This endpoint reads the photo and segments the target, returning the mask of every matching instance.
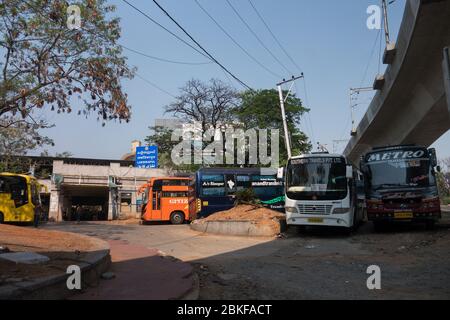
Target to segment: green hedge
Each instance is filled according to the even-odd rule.
[[[450,197],[445,197],[443,198],[442,199],[442,203],[445,205],[449,205],[450,203]]]

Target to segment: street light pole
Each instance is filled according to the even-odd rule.
[[[355,122],[354,117],[354,107],[358,106],[357,105],[356,103],[354,106],[353,101],[353,95],[355,94],[359,94],[360,92],[364,92],[373,91],[373,88],[371,87],[360,87],[358,88],[350,88],[349,95],[350,101],[351,121],[352,125],[351,134],[352,136],[356,134]]]
[[[283,81],[277,84],[279,94],[280,104],[281,111],[283,124],[285,139],[286,147],[289,160],[292,156],[292,153],[290,137],[287,122],[285,108],[285,101],[289,96],[291,89],[288,92],[287,96],[283,97],[282,85],[288,83],[292,82],[296,80],[304,77],[302,72],[301,76],[295,77],[293,76],[291,79],[287,80],[283,79]]]

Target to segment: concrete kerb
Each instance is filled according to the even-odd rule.
[[[242,220],[221,220],[213,221],[195,220],[190,225],[191,229],[199,232],[223,235],[236,236],[259,237],[273,237],[287,229],[286,221],[273,219],[279,223],[279,230],[274,231],[270,226],[258,224],[254,221]]]
[[[0,300],[31,300],[35,299],[42,300],[57,300],[67,298],[79,292],[78,290],[68,290],[66,282],[69,275],[62,271],[58,274],[7,285],[0,287]],[[79,266],[81,270],[82,290],[90,286],[97,284],[102,273],[108,269],[111,263],[110,248],[108,243],[99,239],[77,234],[77,236],[87,238],[94,244],[93,251],[86,253],[83,259],[74,259],[73,264]]]

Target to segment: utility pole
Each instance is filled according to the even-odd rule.
[[[383,13],[384,17],[384,23],[385,37],[386,45],[389,45],[390,41],[390,37],[388,20],[388,16],[387,5],[386,0],[382,0]]]
[[[336,150],[336,146],[341,143],[346,143],[350,140],[346,140],[342,139],[343,140],[335,140],[331,141],[333,142],[333,153],[334,153],[338,152]]]
[[[387,0],[382,0],[383,14],[384,18],[384,22],[385,40],[386,44],[385,51],[383,55],[383,63],[386,64],[393,64],[396,53],[395,43],[392,43],[390,37],[389,25],[388,18],[388,5],[394,4],[393,3],[397,0],[390,0],[388,3]]]
[[[290,137],[289,131],[288,129],[286,115],[284,103],[288,98],[295,80],[305,77],[304,76],[302,72],[301,76],[296,77],[292,76],[292,78],[288,80],[283,79],[283,81],[277,84],[278,89],[279,93],[280,105],[282,116],[286,146],[288,156],[289,160],[292,156],[292,153]],[[285,84],[289,83],[292,82],[292,84],[290,88],[286,97],[283,97],[282,85]]]
[[[443,59],[443,75],[445,88],[447,99],[447,106],[450,113],[450,49],[449,47],[445,47],[443,51],[444,58]]]
[[[355,121],[354,118],[354,107],[355,107],[359,104],[353,104],[354,97],[352,97],[356,94],[360,94],[358,93],[363,92],[374,91],[373,87],[360,87],[358,88],[350,88],[349,95],[350,101],[351,121],[352,124],[351,135],[352,136],[356,135]]]

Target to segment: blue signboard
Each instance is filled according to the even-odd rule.
[[[135,166],[138,168],[157,168],[158,166],[158,147],[156,146],[144,146],[142,147],[137,147],[136,149]]]

